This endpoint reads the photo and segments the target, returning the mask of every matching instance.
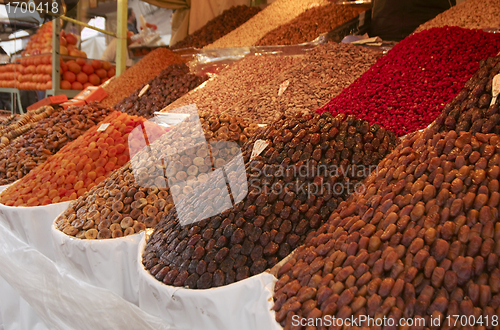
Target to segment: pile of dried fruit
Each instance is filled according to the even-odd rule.
[[[394,147],[395,137],[393,133],[354,118],[341,115],[334,117],[327,113],[313,116],[309,115],[281,120],[257,134],[245,146],[246,171],[233,160],[225,169],[235,205],[220,212],[211,212],[223,203],[227,192],[225,180],[221,180],[222,186],[215,177],[209,183],[215,189],[207,190],[206,194],[195,191],[186,195],[181,204],[170,210],[166,218],[157,225],[147,244],[143,256],[143,264],[156,279],[170,285],[201,289],[226,285],[260,273],[274,265],[302,243],[311,230],[318,228],[343,199],[355,190],[368,173]],[[257,139],[269,144],[261,154],[249,161],[249,156]],[[182,213],[190,219],[201,218],[201,221],[183,226]],[[207,213],[215,216],[203,217]]]
[[[94,104],[90,105],[69,107],[68,109],[55,111],[48,117],[37,122],[30,131],[20,136],[6,147],[0,151],[0,184],[4,185],[12,183],[28,174],[35,167],[43,163],[52,155],[56,153],[63,147],[83,134],[89,129],[104,119],[113,109],[104,108]]]
[[[419,26],[414,32],[418,32],[435,27],[452,26],[458,26],[464,28],[477,29],[496,28],[500,27],[500,0],[466,0],[438,15],[433,19]]]
[[[120,101],[131,94],[136,90],[158,75],[163,70],[173,64],[180,64],[184,62],[180,56],[165,48],[157,48],[148,54],[118,77],[113,78],[108,84],[103,87],[107,94],[108,95],[100,104],[107,107],[113,107]]]
[[[288,23],[280,26],[269,32],[255,44],[258,46],[283,45],[294,45],[312,41],[320,35],[328,32],[354,18],[367,9],[361,7],[340,5],[332,3],[325,6],[315,7],[307,10]]]
[[[10,206],[36,206],[72,200],[82,195],[89,189],[103,181],[109,173],[127,163],[129,159],[128,136],[134,127],[144,122],[143,118],[129,115],[116,111],[102,120],[102,125],[96,125],[81,135],[74,141],[68,144],[56,154],[47,159],[45,163],[35,168],[20,180],[12,185],[0,194],[0,203]]]
[[[456,315],[489,318],[490,323],[500,307],[500,277],[498,245],[500,235],[499,210],[500,139],[498,135],[462,132],[458,137],[455,131],[434,134],[431,129],[408,137],[388,156],[379,165],[379,171],[365,180],[367,189],[365,193],[355,196],[332,213],[327,223],[318,229],[278,272],[279,279],[275,286],[275,299],[276,320],[283,325],[291,325],[292,319],[334,317],[342,319],[363,315],[378,319],[393,318],[398,325],[398,318],[424,318],[427,328],[431,317],[441,319],[440,327],[451,328],[455,324],[463,327],[476,328],[478,324],[468,323]]]
[[[304,55],[304,59],[278,75],[269,83],[256,86],[235,104],[221,110],[230,114],[247,118],[255,122],[271,124],[283,114],[291,116],[299,112],[306,112],[313,111],[324,105],[353,82],[374,64],[381,53],[370,49],[346,44],[328,43],[318,46]],[[282,84],[289,84],[280,95],[280,88]]]
[[[204,26],[169,48],[174,49],[188,48],[192,47],[197,48],[202,48],[212,43],[238,27],[247,21],[260,11],[260,7],[250,7],[243,5],[232,7],[226,10],[220,15],[211,20]]]
[[[130,162],[71,204],[67,211],[55,221],[57,228],[67,234],[84,239],[95,239],[116,238],[136,233],[146,228],[153,228],[174,205],[174,199],[171,194],[171,189],[176,195],[175,199],[182,199],[184,193],[192,191],[197,182],[206,182],[214,164],[218,167],[225,165],[240,149],[234,147],[245,142],[258,127],[233,117],[200,114],[200,122],[196,124],[197,116],[177,125],[153,144],[151,130],[146,128],[148,138],[151,143],[151,150],[145,150],[134,156]],[[190,148],[203,143],[210,140],[210,151],[206,148]],[[217,151],[214,147],[214,141],[227,141],[234,141],[234,144],[217,142]],[[166,169],[164,164],[169,164]]]
[[[189,73],[189,68],[184,64],[173,64],[163,71],[157,76],[142,86],[129,96],[120,101],[115,107],[118,110],[131,115],[138,115],[148,119],[154,116],[154,112],[160,111],[165,107],[199,85],[209,77],[205,76],[201,77]]]
[[[0,149],[4,148],[12,141],[19,136],[25,133],[33,127],[37,122],[50,116],[54,111],[53,107],[48,106],[44,106],[36,110],[30,111],[27,113],[20,116],[14,116],[10,117],[8,121],[0,128]]]
[[[166,107],[165,111],[170,111],[179,107],[195,103],[199,110],[215,113],[222,112],[241,100],[247,98],[249,93],[259,89],[262,86],[274,80],[282,72],[292,67],[304,59],[300,56],[286,56],[274,55],[272,56],[248,56],[221,71],[217,76],[207,82],[203,88],[195,90],[185,95]],[[277,109],[268,109],[264,118],[260,118],[256,123],[260,123],[269,118],[280,118],[275,113]],[[236,114],[245,116],[245,112],[233,112]]]
[[[456,130],[457,132],[464,131],[500,134],[500,114],[499,109],[500,101],[498,98],[495,103],[490,105],[492,98],[492,86],[493,78],[500,73],[500,56],[496,56],[480,62],[480,68],[469,81],[466,82],[464,87],[452,101],[446,105],[441,113],[433,124],[436,130],[443,131]]]
[[[318,111],[328,111],[334,114],[341,113],[353,114],[372,123],[377,123],[395,132],[400,136],[428,126],[440,113],[445,105],[462,89],[466,81],[477,71],[479,61],[497,54],[500,49],[500,35],[476,30],[468,30],[455,27],[446,27],[427,30],[407,37],[392,49],[364,74],[329,103]]]
[[[286,24],[302,13],[314,6],[323,6],[329,3],[327,0],[276,0],[242,25],[226,35],[204,48],[215,48],[238,47],[253,46],[266,34],[281,25]]]

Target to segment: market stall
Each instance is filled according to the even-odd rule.
[[[478,18],[467,14],[466,6],[482,6],[473,0],[450,9],[396,44],[365,36],[367,8],[340,4],[276,0],[248,18],[206,45],[198,42],[215,34],[210,30],[229,16],[222,14],[184,41],[189,48],[154,47],[129,69],[86,89],[70,101],[50,99],[22,116],[13,116],[0,127],[0,271],[0,329],[310,329],[349,328],[354,318],[370,329],[382,322],[421,322],[423,328],[449,328],[450,322],[465,328],[496,328],[500,309],[500,270],[499,266],[500,172],[500,36],[493,25],[484,30],[466,28]],[[52,74],[68,82],[87,69],[109,71],[92,61],[69,60],[56,51],[52,56]],[[443,26],[442,20],[461,22],[465,26]],[[61,40],[54,20],[53,38]],[[337,43],[346,36],[355,43]],[[50,71],[42,61],[35,68]],[[267,19],[282,10],[274,21]],[[10,66],[17,71],[23,62]],[[323,17],[326,22],[310,23]]]

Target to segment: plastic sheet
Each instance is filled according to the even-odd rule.
[[[11,207],[0,204],[0,222],[2,222],[22,240],[29,245],[41,252],[50,259],[54,260],[55,254],[50,232],[52,224],[55,218],[68,207],[70,202],[63,202],[44,206],[30,207]]]
[[[67,235],[56,229],[54,223],[51,227],[51,234],[56,250],[56,259],[57,264],[67,269],[71,270],[71,274],[77,278],[95,286],[107,289],[130,302],[138,305],[138,274],[136,270],[137,256],[137,250],[140,242],[143,238],[144,232],[124,237],[113,239],[92,240],[80,239]]]
[[[168,286],[158,281],[145,270],[142,264],[142,255],[147,241],[143,239],[138,250],[138,259],[141,261],[137,263],[139,275],[139,305],[144,311],[162,318],[181,329],[248,330],[260,329],[277,330],[282,328],[275,320],[275,312],[271,310],[273,303],[273,293],[274,285],[277,279],[269,273],[263,273],[235,283],[222,287],[203,290],[192,290],[178,287]]]
[[[47,327],[31,307],[19,294],[11,285],[0,276],[0,329],[5,330],[47,330]]]
[[[21,295],[50,330],[59,329],[63,330],[72,329],[106,329],[177,329],[166,322],[147,313],[108,290],[93,286],[74,277],[71,269],[66,269],[58,265],[38,251],[24,242],[0,221],[0,266],[1,274],[5,281]],[[22,329],[21,325],[14,329]],[[33,328],[37,330],[43,328]]]

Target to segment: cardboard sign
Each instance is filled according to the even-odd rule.
[[[250,158],[251,161],[253,159],[262,153],[270,143],[270,141],[261,140],[257,140],[254,145]]]

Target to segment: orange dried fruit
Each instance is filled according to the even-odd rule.
[[[98,159],[101,153],[99,149],[93,149],[89,152],[89,156],[93,161],[94,159],[94,161]]]

